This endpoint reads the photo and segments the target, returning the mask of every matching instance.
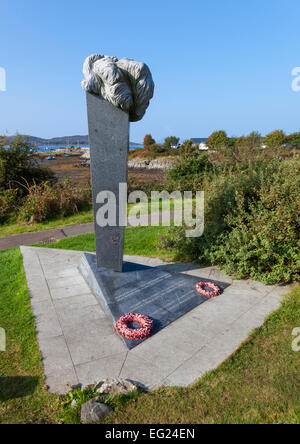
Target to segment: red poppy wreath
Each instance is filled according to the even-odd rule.
[[[153,321],[148,317],[144,315],[136,313],[127,313],[118,319],[116,325],[116,329],[119,334],[124,337],[131,340],[141,340],[149,337],[153,333],[154,327]],[[135,322],[140,324],[141,328],[128,328],[128,324]]]

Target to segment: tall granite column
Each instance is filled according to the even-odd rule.
[[[119,193],[119,183],[127,183],[127,166],[129,143],[129,114],[119,109],[100,97],[87,92],[87,103],[89,134],[93,201],[95,230],[97,265],[99,267],[104,267],[110,270],[121,272],[123,263],[124,226],[120,226],[119,215],[119,202],[120,198],[125,199]],[[97,203],[99,193],[104,191],[113,192],[116,198],[116,226],[109,226],[101,227],[97,222],[97,215],[98,211],[104,203]]]

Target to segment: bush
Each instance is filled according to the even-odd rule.
[[[164,146],[167,149],[171,149],[173,145],[177,147],[180,140],[180,138],[174,136],[170,136],[166,138],[165,137]]]
[[[255,146],[245,138],[239,138],[235,143],[227,147],[219,148],[218,150],[209,152],[209,158],[215,165],[238,168],[248,168],[249,164],[254,163],[263,162],[267,160],[271,160],[275,158],[286,158],[292,155],[291,149],[284,147],[268,147],[263,149],[259,146]]]
[[[156,143],[152,136],[150,135],[152,134],[147,134],[144,138],[144,148],[146,149],[155,144]]]
[[[182,151],[181,155],[175,163],[173,167],[168,173],[169,188],[177,188],[178,190],[189,191],[195,191],[199,189],[199,185],[201,184],[203,179],[206,174],[213,169],[213,164],[209,160],[207,154],[198,153],[200,151],[198,150],[192,154],[188,155],[186,151]]]
[[[41,222],[56,217],[64,217],[76,214],[79,211],[89,208],[91,204],[91,191],[90,186],[82,187],[74,187],[69,181],[65,181],[64,183],[54,186],[48,183],[37,185],[30,187],[29,192],[25,199],[21,213],[21,218],[26,221],[35,222]]]
[[[220,131],[216,131],[211,134],[206,143],[207,146],[211,149],[217,149],[222,148],[228,145],[229,141],[229,139],[226,132],[222,130],[218,130]]]
[[[137,148],[129,152],[129,160],[138,159],[151,160],[162,157],[170,156],[174,157],[178,155],[180,150],[172,149],[167,149],[162,145],[155,144],[150,147],[146,149],[144,148]]]
[[[140,181],[142,180],[137,181],[135,178],[129,177],[128,180],[127,195],[129,196],[132,192],[136,191],[140,191],[145,192],[149,199],[151,198],[151,193],[152,191],[156,191],[160,192],[161,191],[168,190],[168,186],[163,179],[159,176],[158,178],[153,178],[150,182],[148,181]]]
[[[170,149],[165,147],[164,145],[154,144],[153,145],[149,147],[149,150],[154,153],[157,154],[166,154],[171,151],[170,150]]]
[[[185,238],[185,227],[171,230],[165,242],[165,246],[178,249],[181,254],[194,260],[219,265],[228,273],[237,278],[250,278],[262,281],[267,284],[284,283],[300,279],[300,157],[289,160],[276,159],[250,163],[247,168],[222,168],[215,170],[204,178],[203,186],[198,189],[205,189],[205,228],[204,235],[199,238]]]
[[[276,130],[270,133],[265,136],[264,142],[267,147],[274,148],[283,146],[287,141],[288,139],[285,133],[281,130]]]
[[[150,150],[142,148],[137,148],[135,149],[130,151],[128,156],[129,160],[131,160],[137,158],[147,158],[153,156],[153,154]]]
[[[48,169],[38,166],[34,154],[35,150],[27,140],[21,136],[17,136],[9,146],[5,138],[0,139],[0,190],[8,189],[12,188],[19,189],[20,193],[25,194],[27,193],[27,186],[36,183],[40,183],[46,180],[54,180],[54,173]]]
[[[17,211],[19,201],[18,192],[17,190],[13,189],[9,189],[7,190],[3,190],[0,194],[0,223],[1,223],[5,222],[8,217],[16,213]]]
[[[226,146],[234,148],[239,147],[247,147],[250,149],[254,149],[261,148],[262,142],[262,137],[260,133],[256,131],[252,131],[248,136],[234,137],[230,138],[227,143]]]
[[[294,148],[299,148],[300,146],[300,133],[298,132],[294,133],[293,133],[288,136],[287,139],[288,144],[292,146]]]

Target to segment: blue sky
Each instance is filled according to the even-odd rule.
[[[144,119],[131,125],[131,140],[140,142],[149,131],[158,142],[168,135],[176,135],[184,139],[192,137],[207,137],[214,129],[224,129],[232,136],[246,134],[255,129],[264,134],[279,127],[287,132],[300,131],[299,109],[300,95],[292,90],[292,69],[300,64],[300,4],[298,0],[204,0],[153,0],[149,2],[138,1],[66,0],[6,0],[1,2],[0,55],[0,67],[5,68],[7,77],[7,92],[0,92],[0,133],[23,133],[44,137],[87,134],[85,96],[80,86],[84,58],[93,53],[127,57],[146,62],[151,69],[156,86],[155,95]]]

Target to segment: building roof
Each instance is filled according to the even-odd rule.
[[[196,144],[205,143],[208,139],[206,138],[191,138],[191,139],[195,145]]]

